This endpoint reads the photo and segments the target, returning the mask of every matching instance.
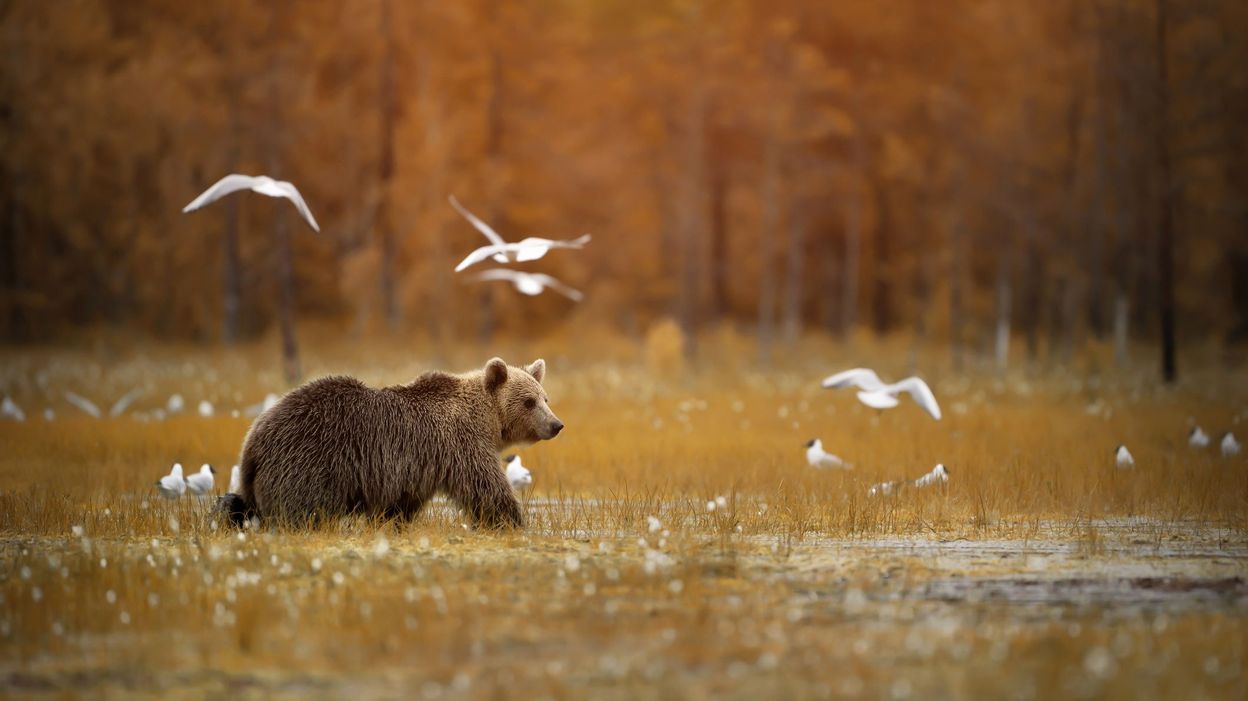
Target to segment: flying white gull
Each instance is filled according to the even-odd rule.
[[[118,399],[112,406],[109,412],[109,416],[114,418],[122,415],[142,392],[140,388],[135,388]]]
[[[319,227],[304,199],[294,185],[286,181],[279,181],[267,176],[250,176],[238,174],[230,174],[221,179],[183,208],[183,213],[192,212],[225,196],[241,190],[248,190],[275,198],[285,198],[290,200],[303,218],[313,230],[319,232]]]
[[[892,481],[874,485],[869,490],[869,496],[889,495],[910,485],[916,488],[923,488],[934,484],[949,482],[949,473],[943,464],[937,464],[931,471],[909,482],[901,481]]]
[[[577,302],[581,301],[584,296],[581,292],[548,275],[540,273],[530,273],[498,268],[484,271],[472,277],[479,281],[492,281],[501,280],[511,282],[517,291],[525,295],[534,296],[542,293],[545,289],[549,288]]]
[[[1231,457],[1239,454],[1242,446],[1231,432],[1226,432],[1223,437],[1220,444],[1221,452],[1223,457]]]
[[[533,237],[526,238],[516,243],[508,243],[493,229],[462,206],[453,195],[448,198],[454,208],[490,241],[490,245],[476,249],[455,268],[456,273],[490,257],[498,263],[523,262],[537,260],[545,256],[551,249],[558,248],[580,249],[591,240],[591,236],[587,234],[573,240],[555,240]]]
[[[176,499],[185,493],[188,485],[183,477],[183,469],[181,463],[174,463],[169,474],[162,477],[154,484],[161,495],[168,499]]]
[[[813,439],[806,443],[806,458],[810,466],[818,468],[839,468],[852,469],[853,466],[834,454],[829,453],[824,450],[820,439]]]
[[[510,455],[503,459],[506,465],[506,476],[512,487],[518,491],[526,489],[532,484],[532,477],[530,471],[522,465],[519,455]]]
[[[91,401],[71,391],[66,391],[64,394],[66,400],[93,418],[100,418],[101,413],[98,407]]]
[[[1210,443],[1210,436],[1199,426],[1194,426],[1189,432],[1189,446],[1196,448],[1206,448]]]
[[[228,494],[241,494],[241,474],[239,465],[234,465],[231,470],[230,479],[228,489]]]
[[[857,393],[858,400],[872,408],[880,410],[896,407],[899,403],[897,395],[904,392],[909,394],[923,410],[937,420],[941,420],[941,410],[929,386],[920,378],[913,376],[891,384],[884,383],[873,370],[865,368],[856,368],[832,375],[824,379],[821,384],[824,389],[839,389],[852,386],[862,390]]]
[[[211,493],[214,485],[214,480],[215,471],[209,464],[204,464],[198,473],[193,474],[185,479],[186,486],[193,494],[202,495]]]
[[[1117,468],[1124,469],[1134,467],[1134,459],[1130,452],[1125,445],[1119,445],[1115,452],[1115,460]]]
[[[22,409],[10,397],[5,396],[2,403],[0,403],[0,416],[13,419],[20,422],[25,421],[25,415]]]

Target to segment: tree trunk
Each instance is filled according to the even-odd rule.
[[[760,362],[767,365],[770,361],[774,330],[776,293],[773,267],[774,239],[779,217],[779,209],[780,149],[774,124],[772,130],[767,134],[763,162],[762,200],[762,229],[760,239],[760,279],[757,326],[757,338]]]
[[[241,308],[242,265],[239,250],[239,203],[237,197],[226,197],[222,203],[224,220],[224,226],[222,234],[223,246],[223,341],[227,344],[234,344],[239,339],[239,320]],[[237,136],[230,136],[231,144],[227,161],[227,172],[238,172],[238,161],[239,151]],[[231,119],[231,134],[238,134],[241,129],[236,98],[231,96],[230,103]]]
[[[855,192],[848,203],[845,212],[845,246],[843,266],[843,273],[841,279],[843,286],[842,292],[841,335],[846,337],[854,331],[857,321],[862,230],[862,190],[856,187]]]
[[[964,318],[963,242],[964,236],[962,231],[960,218],[955,216],[951,223],[950,260],[950,310],[950,345],[953,368],[955,372],[960,373],[964,370],[963,326]]]
[[[1027,263],[1025,267],[1024,307],[1023,316],[1026,326],[1025,333],[1028,362],[1033,365],[1037,362],[1039,353],[1039,340],[1043,301],[1044,273],[1041,265],[1038,226],[1032,212],[1027,212],[1024,216],[1024,223]]]
[[[709,234],[710,240],[710,275],[711,297],[709,313],[715,321],[721,320],[729,311],[727,284],[729,255],[727,237],[727,202],[728,176],[725,166],[712,156],[708,173],[710,218]],[[708,155],[713,150],[708,149]]]
[[[876,178],[873,184],[877,211],[877,230],[875,238],[875,265],[873,306],[874,312],[874,327],[877,336],[885,336],[892,328],[892,282],[889,277],[894,273],[892,266],[891,239],[889,208],[887,192],[882,178]]]
[[[380,29],[383,44],[379,86],[380,146],[378,181],[379,185],[378,224],[380,243],[380,283],[384,317],[388,328],[392,331],[399,327],[400,315],[396,293],[395,268],[396,246],[392,211],[391,194],[395,160],[394,136],[396,115],[396,105],[394,81],[395,46],[391,0],[381,0]]]
[[[997,370],[1002,373],[1007,369],[1008,365],[1011,330],[1010,323],[1012,299],[1011,280],[1008,252],[1003,251],[998,265],[997,284],[997,316],[995,338],[995,358]]]
[[[791,349],[799,339],[802,325],[803,278],[803,265],[805,258],[805,240],[807,223],[803,214],[795,205],[790,214],[788,233],[784,303],[782,319],[782,333],[784,341]]]
[[[491,86],[487,105],[486,144],[485,153],[490,182],[491,222],[497,227],[500,214],[504,211],[503,197],[497,174],[502,172],[504,141],[504,101],[505,80],[503,60],[499,48],[493,48],[490,54],[491,67],[490,76]],[[495,330],[495,304],[492,284],[482,284],[478,307],[479,314],[478,337],[482,345],[491,344]]]
[[[285,380],[291,384],[297,383],[301,377],[298,345],[295,333],[295,301],[293,255],[288,224],[291,208],[278,206],[280,202],[275,200],[273,206],[277,285],[278,289],[278,311]],[[280,86],[283,77],[283,67],[279,54],[274,59],[271,71],[269,90],[269,114],[265,116],[269,153],[269,176],[280,180],[282,176],[282,146],[280,142],[282,131],[281,124],[282,120]],[[271,7],[269,38],[271,50],[278,51],[278,18],[282,15],[284,3],[274,2]]]
[[[705,157],[704,150],[704,133],[706,99],[704,89],[699,86],[693,88],[688,107],[686,135],[685,187],[681,233],[682,251],[682,280],[680,290],[680,322],[683,332],[684,354],[688,361],[696,357],[699,326],[699,302],[701,286],[703,189]]]
[[[1114,309],[1114,324],[1113,329],[1115,362],[1118,368],[1124,369],[1129,361],[1129,306],[1128,295],[1124,287],[1120,287],[1116,290]]]
[[[1162,376],[1165,383],[1174,383],[1177,377],[1174,283],[1174,258],[1173,197],[1170,149],[1168,143],[1168,117],[1169,89],[1168,85],[1167,0],[1157,0],[1157,98],[1158,102],[1157,121],[1157,152],[1159,168],[1159,287],[1162,363]]]

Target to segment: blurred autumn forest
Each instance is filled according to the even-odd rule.
[[[1066,357],[1092,341],[1114,348],[1121,362],[1133,342],[1153,346],[1166,377],[1174,376],[1176,342],[1235,344],[1248,336],[1248,7],[1242,0],[915,0],[814,2],[739,0],[352,1],[11,0],[1,4],[0,326],[8,343],[53,340],[71,328],[104,325],[162,337],[228,343],[280,327],[292,351],[296,319],[326,318],[358,334],[373,330],[425,334],[431,343],[481,343],[496,335],[540,335],[564,326],[642,336],[658,319],[675,318],[693,355],[700,331],[728,323],[754,335],[762,358],[807,332],[902,334],[948,348],[956,368],[975,358],[1005,364],[1012,338],[1028,359]],[[595,236],[584,251],[557,251],[526,268],[550,273],[588,293],[580,306],[558,296],[522,297],[506,286],[473,285],[451,271],[458,259],[485,241],[446,204],[451,193],[509,238]],[[287,202],[243,194],[187,216],[180,208],[227,172],[265,173],[297,184],[323,228],[308,232]]]

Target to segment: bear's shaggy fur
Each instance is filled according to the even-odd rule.
[[[431,371],[407,385],[373,389],[348,376],[317,379],[295,390],[255,420],[244,441],[241,459],[241,494],[223,496],[221,505],[233,522],[240,525],[252,517],[292,524],[355,513],[410,519],[417,515],[427,500],[440,491],[467,512],[475,526],[523,526],[522,510],[499,464],[498,454],[509,447],[555,437],[564,426],[551,411],[542,384],[546,364],[540,359],[525,368],[510,367],[495,357],[481,370],[458,375]]]

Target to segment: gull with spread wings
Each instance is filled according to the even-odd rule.
[[[873,370],[865,368],[856,368],[832,375],[822,381],[822,388],[827,389],[839,389],[847,387],[856,387],[860,390],[857,394],[859,401],[872,408],[879,410],[893,408],[899,405],[898,393],[908,393],[924,411],[937,420],[941,420],[941,411],[932,391],[922,379],[913,376],[891,384],[884,383]]]
[[[490,241],[490,245],[480,247],[471,253],[455,267],[455,272],[459,272],[490,257],[498,263],[525,262],[541,259],[553,248],[580,249],[592,239],[588,233],[573,240],[555,240],[532,237],[526,238],[516,243],[508,243],[493,229],[462,206],[453,195],[448,198],[454,208]]]
[[[241,190],[249,190],[272,197],[289,199],[303,218],[314,231],[319,232],[319,227],[308,206],[294,185],[286,181],[279,181],[267,176],[250,176],[238,174],[230,174],[221,179],[183,208],[183,213],[192,212],[225,196]]]

